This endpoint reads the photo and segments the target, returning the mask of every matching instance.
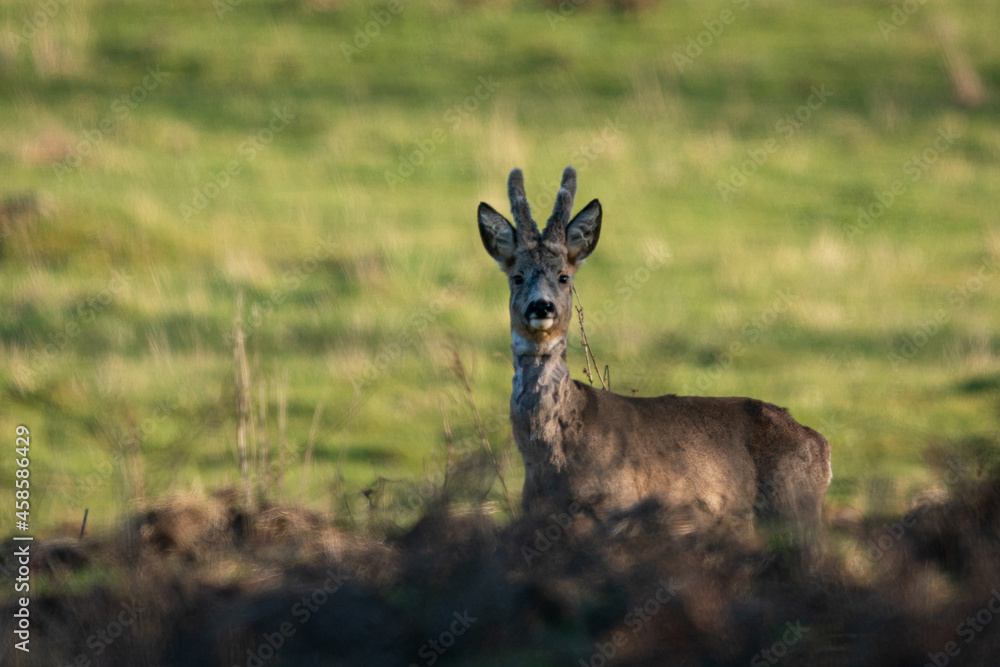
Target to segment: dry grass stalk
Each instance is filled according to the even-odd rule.
[[[237,295],[236,315],[234,322],[234,371],[235,393],[237,409],[237,451],[244,491],[244,499],[247,509],[253,509],[253,503],[250,481],[247,442],[247,429],[250,417],[249,370],[246,357],[242,319],[243,295],[241,291]]]
[[[306,450],[303,463],[303,470],[300,485],[300,497],[306,497],[312,455],[319,424],[323,410],[323,402],[321,400],[317,402],[312,421],[308,438]]]
[[[943,56],[945,66],[952,88],[952,92],[956,102],[962,107],[972,109],[978,108],[984,104],[987,98],[987,92],[981,78],[961,47],[958,40],[955,36],[956,28],[952,23],[943,20],[937,22],[934,31]]]
[[[271,464],[270,455],[270,444],[267,427],[267,398],[266,394],[267,382],[262,380],[259,385],[258,395],[259,399],[260,439],[258,443],[261,457],[260,462],[261,477],[260,481],[261,487],[261,497],[266,500],[270,494],[270,482],[271,484],[270,471]]]
[[[138,426],[132,422],[130,429],[130,435],[127,441],[121,443],[121,457],[119,463],[126,497],[135,505],[139,505],[145,500],[144,467],[141,448],[141,438]]]
[[[278,468],[276,485],[278,496],[281,500],[284,500],[284,485],[285,469],[287,453],[287,397],[288,373],[286,369],[283,373],[281,381],[278,387],[278,432],[279,441]]]
[[[353,516],[347,494],[347,487],[343,472],[347,454],[348,436],[350,432],[360,404],[361,394],[357,387],[353,394],[349,409],[338,459],[337,467],[334,481],[331,485],[331,492],[335,502],[339,496],[349,520],[353,523]]]
[[[453,447],[453,435],[442,400],[439,404],[442,417],[446,449],[446,459],[443,486],[447,489],[448,477],[452,467]]]
[[[475,401],[470,383],[459,353],[455,348],[453,369],[464,390],[465,398],[472,412],[476,427],[477,434],[488,456],[501,484],[506,505],[513,516],[516,512],[503,473],[502,468],[493,451],[488,438],[484,424]]]
[[[134,447],[132,448],[128,458],[128,467],[129,491],[130,495],[135,502],[140,503],[144,502],[146,497],[145,488],[144,460],[142,455],[141,442],[137,439]]]

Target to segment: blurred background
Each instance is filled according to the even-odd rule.
[[[3,2],[0,19],[0,431],[12,449],[18,424],[31,428],[32,522],[37,535],[75,533],[87,507],[92,526],[110,525],[135,500],[246,483],[256,494],[347,515],[395,502],[404,516],[438,485],[448,464],[482,448],[479,420],[516,504],[522,472],[506,418],[511,374],[506,282],[480,244],[474,213],[481,200],[506,213],[506,174],[521,166],[536,219],[546,218],[565,165],[579,170],[578,204],[599,197],[605,210],[601,244],[577,277],[590,343],[618,393],[748,395],[779,404],[830,439],[835,465],[828,505],[896,512],[951,470],[969,476],[997,463],[1000,396],[998,161],[1000,157],[998,4],[993,2],[625,1],[215,0],[211,1],[38,0]],[[568,364],[583,381],[584,356],[574,327]],[[500,513],[508,512],[501,486],[489,479],[486,490]],[[14,453],[0,458],[4,486],[14,476]],[[4,525],[12,525],[13,503],[1,504]]]

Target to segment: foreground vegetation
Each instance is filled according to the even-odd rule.
[[[644,664],[988,664],[1000,651],[993,599],[1000,576],[1000,341],[996,329],[1000,236],[994,199],[1000,176],[1000,50],[989,3],[576,1],[431,2],[19,0],[0,7],[0,401],[0,431],[13,447],[18,424],[30,430],[33,664],[153,665]],[[509,168],[523,167],[534,210],[546,211],[565,165],[578,168],[580,201],[599,196],[606,214],[600,246],[577,277],[590,342],[618,392],[756,396],[781,405],[830,439],[834,464],[821,556],[809,562],[765,533],[744,541],[729,535],[672,535],[642,512],[614,535],[583,517],[523,517],[516,510],[522,474],[506,415],[510,383],[506,286],[480,245],[473,212],[482,199],[503,210]],[[0,619],[14,618],[12,541],[0,550]],[[23,661],[3,620],[0,663]],[[0,458],[3,488],[14,486],[14,453]],[[578,379],[586,362],[574,335],[568,361]],[[2,534],[13,533],[14,502],[2,501]]]
[[[1000,48],[978,2],[923,5],[903,23],[884,2],[648,3],[639,16],[600,4],[409,2],[386,20],[384,3],[250,2],[223,4],[78,0],[36,21],[37,3],[6,3],[0,14],[0,173],[0,433],[24,423],[32,430],[32,522],[39,535],[77,533],[85,507],[95,528],[108,527],[138,499],[242,484],[231,335],[240,297],[247,361],[247,473],[257,494],[346,516],[362,511],[384,480],[439,481],[449,452],[481,448],[470,395],[516,499],[521,463],[509,446],[506,286],[479,244],[473,212],[481,199],[503,208],[506,173],[523,166],[534,208],[544,210],[566,163],[580,170],[580,198],[600,197],[607,215],[600,247],[577,278],[592,344],[618,392],[755,395],[781,405],[830,438],[835,474],[828,501],[860,511],[905,511],[914,493],[931,485],[936,455],[987,465],[996,459],[1000,388],[995,310],[1000,242],[994,199],[1000,141],[994,92],[1000,83]],[[469,393],[451,371],[456,350],[468,371]],[[569,363],[579,378],[584,359],[574,339]],[[2,457],[0,478],[13,479],[13,457]],[[12,525],[13,504],[2,503],[4,526]],[[489,498],[506,508],[498,483]]]
[[[738,540],[729,534],[669,534],[651,512],[635,512],[622,532],[610,533],[573,508],[547,517],[519,518],[502,528],[475,501],[474,471],[488,478],[493,468],[480,462],[459,473],[410,530],[379,529],[380,512],[374,508],[357,526],[336,525],[319,514],[276,504],[248,510],[234,490],[207,496],[184,495],[149,504],[115,533],[84,539],[55,539],[34,545],[31,655],[15,650],[11,631],[0,638],[0,659],[6,665],[373,665],[753,665],[866,666],[942,664],[994,666],[1000,647],[1000,542],[1000,476],[945,483],[951,499],[925,497],[904,516],[838,517],[824,532],[825,550],[812,558],[762,538]],[[0,618],[12,618],[17,604],[0,604]],[[10,566],[6,547],[0,565]]]

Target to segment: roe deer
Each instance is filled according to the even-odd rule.
[[[576,188],[576,170],[566,167],[550,219],[542,233],[531,216],[520,169],[512,170],[507,188],[516,227],[486,203],[479,203],[478,223],[483,245],[508,277],[514,373],[510,410],[514,437],[526,467],[522,505],[526,512],[566,507],[575,501],[599,519],[611,518],[650,502],[689,527],[733,522],[752,528],[752,516],[786,519],[801,527],[816,527],[820,519],[823,497],[832,477],[829,446],[824,436],[794,420],[785,409],[759,400],[738,397],[716,398],[669,395],[648,398],[620,396],[573,380],[566,365],[567,333],[572,317],[572,290],[574,274],[595,248],[601,231],[602,207],[595,198],[570,220]]]

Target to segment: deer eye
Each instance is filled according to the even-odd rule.
[[[559,276],[559,282],[560,284],[564,284],[568,283],[569,279],[569,276],[565,274]]]
[[[512,279],[513,284],[519,286],[523,284],[524,280],[523,276],[519,275],[514,275]]]

